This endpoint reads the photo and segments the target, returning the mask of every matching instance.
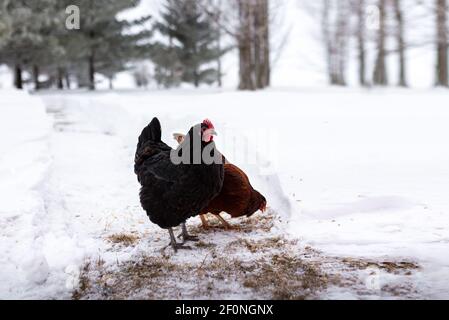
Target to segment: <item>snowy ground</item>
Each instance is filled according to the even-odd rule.
[[[122,92],[89,94],[80,92],[68,94],[48,93],[32,96],[9,91],[0,91],[0,190],[2,197],[0,208],[1,250],[0,298],[303,298],[449,298],[449,213],[449,149],[447,145],[449,116],[447,91],[370,91],[326,89],[275,89],[264,92],[248,93],[209,91]],[[202,239],[194,250],[174,255],[171,249],[162,250],[169,241],[166,232],[151,224],[138,203],[138,186],[132,167],[137,135],[153,116],[159,116],[163,127],[163,139],[173,145],[172,132],[186,132],[191,125],[207,117],[212,119],[220,134],[216,143],[227,157],[247,171],[254,186],[267,196],[270,208],[267,215],[258,214],[249,220],[233,221],[241,230],[200,230],[199,219],[189,220],[188,227]]]

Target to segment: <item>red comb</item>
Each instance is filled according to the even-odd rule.
[[[209,119],[207,119],[203,121],[204,126],[205,125],[210,129],[214,129],[214,125],[212,123]]]

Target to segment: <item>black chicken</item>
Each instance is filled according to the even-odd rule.
[[[184,142],[175,151],[161,140],[161,126],[158,119],[154,118],[150,124],[145,128],[139,138],[135,159],[135,172],[142,187],[140,193],[141,204],[152,222],[169,231],[170,237],[170,243],[175,251],[186,247],[176,242],[172,228],[181,224],[184,243],[188,240],[196,240],[196,238],[189,235],[185,223],[188,218],[198,215],[201,211],[221,190],[224,178],[224,169],[220,154],[216,149],[213,137],[216,133],[213,124],[208,120],[190,129]],[[183,162],[179,163],[173,159],[183,158]],[[210,156],[204,158],[203,153]],[[211,162],[211,158],[215,160]]]

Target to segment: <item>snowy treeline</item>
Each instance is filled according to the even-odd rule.
[[[127,12],[141,9],[144,0],[102,0],[98,1],[78,0],[16,0],[0,0],[0,63],[8,65],[13,70],[15,87],[22,88],[24,83],[34,83],[35,90],[51,87],[59,88],[84,87],[95,89],[99,74],[109,80],[112,88],[115,76],[121,71],[131,71],[137,87],[146,87],[152,82],[163,88],[176,87],[184,83],[190,83],[197,87],[203,84],[223,84],[222,76],[230,70],[223,68],[223,57],[229,53],[235,56],[232,69],[238,70],[238,88],[242,90],[262,89],[270,85],[274,65],[286,43],[304,43],[302,38],[287,37],[289,31],[279,27],[279,11],[283,5],[281,0],[186,0],[182,1],[162,0],[154,3],[154,12],[142,12],[137,19],[128,19]],[[321,59],[327,66],[326,71],[330,85],[347,86],[351,70],[348,65],[357,64],[357,80],[361,86],[390,85],[408,86],[416,76],[409,72],[410,50],[425,47],[433,52],[435,63],[427,65],[434,75],[434,85],[449,86],[448,63],[448,0],[328,0],[312,1],[294,0],[301,10],[309,13],[316,27],[322,31],[319,37],[324,53]],[[80,29],[67,29],[67,21],[74,13],[67,9],[75,5],[79,10]],[[284,39],[278,45],[274,38]]]
[[[171,87],[187,82],[198,86],[202,83],[221,85],[221,57],[232,48],[238,47],[240,54],[240,89],[265,88],[269,83],[269,56],[268,17],[269,11],[268,0],[241,1],[236,0],[231,3],[207,0],[165,1],[160,6],[159,18],[155,19],[148,15],[132,21],[119,18],[122,13],[139,7],[142,1],[128,0],[100,1],[74,0],[61,1],[51,0],[33,1],[21,0],[17,1],[1,0],[0,49],[0,62],[8,65],[14,72],[14,86],[19,89],[23,88],[24,82],[33,82],[36,90],[48,87],[71,88],[73,81],[80,87],[95,89],[95,74],[101,74],[110,80],[110,84],[118,72],[133,68],[137,86],[146,86],[152,77],[160,86]],[[79,13],[80,28],[67,28],[67,19],[79,19],[70,16]],[[152,76],[140,61],[151,60],[155,67]],[[221,43],[224,33],[227,39],[225,44]],[[73,5],[80,10],[72,12]]]
[[[16,88],[22,89],[24,81],[32,81],[36,90],[45,87],[70,88],[73,78],[80,87],[86,86],[91,89],[95,89],[95,73],[99,72],[111,80],[117,72],[127,69],[127,62],[145,54],[147,47],[143,39],[150,36],[149,30],[145,30],[135,33],[125,33],[129,29],[137,25],[143,25],[150,17],[144,17],[136,21],[127,21],[117,19],[116,15],[124,10],[136,7],[140,1],[129,0],[111,1],[104,0],[96,1],[81,0],[77,1],[67,0],[45,0],[33,1],[21,0],[15,1],[1,0],[1,12],[0,61],[10,66],[14,71],[14,83]],[[68,29],[65,21],[70,18],[67,8],[75,4],[79,10],[80,29]],[[24,71],[32,76],[24,80]]]
[[[358,83],[362,86],[376,85],[383,86],[393,84],[406,87],[412,75],[407,74],[407,58],[408,50],[420,47],[434,47],[436,66],[429,65],[429,68],[435,69],[435,85],[448,87],[448,24],[447,20],[448,4],[446,0],[430,0],[426,1],[414,0],[323,0],[316,2],[304,2],[305,7],[321,24],[322,39],[326,54],[328,79],[331,85],[347,85],[347,63],[352,58],[357,60]],[[397,74],[397,83],[393,83],[388,77],[389,69],[394,67]],[[398,62],[391,66],[387,65],[387,58],[394,55]]]

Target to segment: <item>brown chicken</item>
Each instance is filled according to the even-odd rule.
[[[200,213],[200,216],[204,229],[209,227],[206,216],[209,213],[216,215],[218,219],[222,222],[225,228],[231,228],[231,225],[220,215],[222,212],[226,212],[234,218],[245,216],[249,217],[259,210],[265,212],[267,203],[265,197],[262,195],[251,186],[248,176],[238,167],[226,161],[224,167],[224,179],[223,186],[219,194],[214,198],[210,202]],[[178,134],[174,134],[174,139],[180,143],[183,141],[183,135]]]
[[[266,210],[266,198],[252,187],[246,174],[239,168],[232,164],[225,164],[224,169],[225,169],[223,186],[221,192],[209,203],[207,207],[202,210],[200,216],[204,228],[208,228],[208,224],[205,215],[209,213],[216,215],[227,229],[232,227],[219,215],[223,212],[228,213],[233,218],[245,216],[249,217],[259,210],[263,212]]]

